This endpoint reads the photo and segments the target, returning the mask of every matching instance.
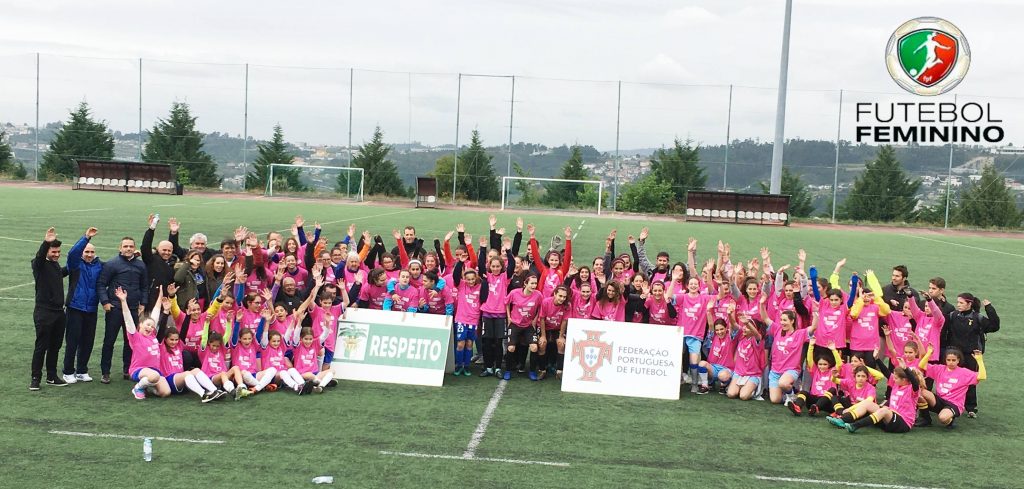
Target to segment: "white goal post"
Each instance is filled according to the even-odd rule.
[[[527,177],[518,177],[507,176],[502,177],[501,194],[501,211],[506,209],[507,199],[509,188],[516,181],[548,182],[553,183],[575,183],[597,185],[598,189],[597,200],[597,215],[601,214],[603,202],[602,201],[604,188],[604,184],[603,180],[575,180],[551,178]]]
[[[286,169],[295,170],[315,169],[320,170],[330,170],[340,172],[358,172],[358,191],[356,201],[362,201],[364,196],[363,194],[364,186],[364,171],[362,168],[354,167],[319,166],[311,165],[271,164],[268,167],[268,180],[266,192],[266,196],[273,197],[274,189],[274,171],[275,167],[281,167]],[[355,182],[352,178],[350,181]],[[330,184],[333,186],[333,182]]]

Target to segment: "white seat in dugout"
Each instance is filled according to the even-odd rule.
[[[787,213],[780,213],[779,215],[779,219],[783,221],[787,221],[788,220],[788,216]]]
[[[779,215],[780,214],[772,212],[774,213],[770,213],[769,218],[772,220],[777,220],[779,219]]]
[[[87,180],[87,177],[79,177],[78,182],[80,184],[85,184]]]
[[[111,179],[107,178],[105,178],[102,180],[102,184],[105,185],[111,185]]]
[[[736,211],[731,210],[727,212],[727,217],[733,219],[731,218],[736,218]]]
[[[145,188],[150,188],[151,186],[151,182],[147,180],[143,180],[145,181],[142,181],[142,187]]]
[[[126,184],[126,180],[122,179],[120,179],[117,181],[117,185],[120,186],[125,186]]]
[[[702,212],[702,216],[705,217],[710,217],[711,213],[712,212],[708,209],[703,209]]]
[[[689,216],[693,216],[694,214],[694,209],[690,208],[687,208],[686,211],[686,215]]]
[[[86,180],[86,184],[91,185],[95,184],[94,183],[94,178],[92,177],[88,177]]]
[[[135,185],[136,188],[142,188],[143,186],[143,181],[139,180],[136,180]]]
[[[166,189],[167,187],[167,182],[161,181],[159,181],[157,186],[159,187],[157,188]]]
[[[762,213],[759,211],[755,212],[754,213],[754,219],[762,219]]]
[[[720,215],[719,210],[715,209],[713,210],[711,210],[711,217],[717,218]]]

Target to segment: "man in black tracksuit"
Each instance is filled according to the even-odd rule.
[[[57,373],[57,355],[63,340],[66,321],[64,308],[65,300],[64,295],[63,278],[68,275],[67,269],[60,266],[59,261],[62,243],[57,239],[55,229],[51,227],[47,230],[44,240],[31,263],[35,284],[35,304],[33,315],[36,332],[36,336],[31,366],[31,380],[29,389],[34,391],[39,390],[43,365],[45,361],[48,385],[63,386],[68,384]]]
[[[105,313],[105,329],[100,364],[102,376],[101,382],[106,384],[110,382],[110,374],[114,344],[119,332],[125,337],[122,351],[123,363],[122,373],[127,379],[129,365],[131,358],[131,349],[127,341],[124,325],[124,318],[120,303],[113,293],[119,286],[127,292],[131,315],[138,325],[138,316],[148,303],[147,291],[148,283],[148,276],[146,268],[141,259],[135,256],[135,242],[133,238],[126,237],[121,240],[119,248],[119,255],[105,262],[97,283],[97,295]]]
[[[957,297],[956,310],[948,316],[942,331],[940,343],[943,350],[950,347],[959,348],[963,354],[963,360],[960,366],[976,372],[978,371],[977,361],[972,354],[976,349],[984,353],[986,334],[998,331],[1000,327],[1000,320],[994,308],[988,300],[982,301],[967,292]],[[977,412],[977,397],[976,386],[971,386],[967,392],[964,409],[968,417],[975,417]],[[979,314],[982,305],[985,309],[985,316]]]
[[[157,220],[153,214],[149,218],[149,226],[145,232],[140,249],[142,259],[146,266],[149,280],[146,304],[155,304],[160,289],[165,287],[174,281],[174,266],[177,261],[177,257],[174,253],[174,245],[171,240],[165,240],[158,243],[154,254],[153,243]],[[172,226],[177,226],[176,220],[172,218],[170,221]],[[173,234],[176,240],[177,229],[172,227]]]

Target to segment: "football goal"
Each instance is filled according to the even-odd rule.
[[[608,200],[605,194],[604,182],[600,180],[571,180],[551,178],[525,177],[502,177],[501,209],[511,208],[528,209],[551,209],[596,212],[599,216]]]
[[[271,197],[278,195],[310,197],[338,197],[347,198],[359,201],[363,201],[364,172],[363,168],[353,167],[271,164],[268,170],[268,178],[265,194]]]

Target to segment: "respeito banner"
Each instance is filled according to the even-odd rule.
[[[350,309],[339,323],[335,357],[332,365],[341,379],[434,386],[442,386],[450,345],[451,329],[449,316],[363,309]]]
[[[562,386],[562,391],[585,393],[679,400],[683,335],[680,327],[579,319],[570,319],[568,323]]]

